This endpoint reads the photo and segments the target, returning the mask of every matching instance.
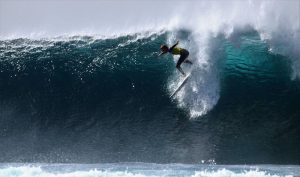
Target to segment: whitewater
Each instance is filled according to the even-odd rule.
[[[0,176],[22,177],[29,176],[189,176],[197,177],[202,176],[299,176],[300,150],[300,129],[299,125],[300,109],[300,4],[300,0],[274,1],[267,0],[227,1],[167,1],[163,2],[113,1],[62,2],[40,1],[10,1],[0,0]],[[183,70],[191,73],[191,77],[182,89],[172,99],[170,96],[181,82],[183,78],[175,67],[178,57],[169,55],[158,57],[160,44],[173,45],[178,39],[180,47],[186,48],[190,53],[189,59],[193,62],[192,66],[182,64]]]
[[[0,176],[17,177],[27,177],[29,176],[34,177],[38,176],[49,177],[58,177],[62,176],[67,177],[83,177],[87,176],[100,177],[144,177],[148,176],[155,177],[161,176],[168,177],[212,177],[216,176],[221,177],[262,177],[274,177],[285,176],[283,177],[300,176],[299,167],[291,166],[276,166],[268,165],[246,166],[242,166],[234,165],[230,166],[214,165],[216,166],[208,165],[201,165],[173,164],[167,165],[140,163],[121,163],[117,164],[86,164],[82,165],[74,164],[38,164],[22,166],[21,164],[14,164],[7,168],[1,169],[4,165],[0,167]]]

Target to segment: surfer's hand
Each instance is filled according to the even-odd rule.
[[[160,56],[166,53],[167,52],[162,52],[157,56]]]

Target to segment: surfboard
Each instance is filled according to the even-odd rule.
[[[181,83],[178,87],[173,93],[170,97],[171,98],[178,93],[185,84],[190,76],[192,74],[188,74]]]

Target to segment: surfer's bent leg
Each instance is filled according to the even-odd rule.
[[[181,67],[180,66],[176,66],[176,67],[183,75],[184,77],[185,75],[185,74]]]
[[[185,74],[180,66],[182,63],[183,62],[185,61],[189,54],[190,53],[186,50],[183,50],[180,56],[180,57],[177,62],[176,67],[185,77]]]

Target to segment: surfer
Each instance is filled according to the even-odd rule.
[[[189,56],[189,51],[183,48],[175,47],[178,45],[179,41],[177,41],[173,46],[169,48],[167,45],[161,45],[160,50],[161,48],[161,53],[158,55],[160,56],[169,52],[170,53],[174,55],[180,55],[180,56],[177,62],[176,67],[185,77],[185,74],[181,67],[180,67],[183,62],[191,64],[194,64],[191,61],[186,58]]]

